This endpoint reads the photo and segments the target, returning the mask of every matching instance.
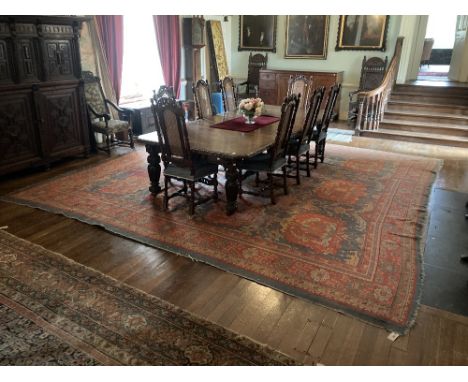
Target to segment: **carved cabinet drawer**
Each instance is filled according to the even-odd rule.
[[[272,80],[260,80],[260,81],[259,85],[260,89],[276,89],[276,81]]]
[[[275,81],[276,77],[277,76],[273,73],[263,72],[261,73],[260,74],[260,81]]]

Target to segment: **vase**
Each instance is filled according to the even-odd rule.
[[[245,122],[247,124],[255,124],[255,118],[254,120],[255,116],[253,114],[251,115],[244,114]]]

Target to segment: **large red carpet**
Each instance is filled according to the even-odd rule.
[[[291,179],[289,196],[279,195],[275,206],[269,205],[269,198],[245,197],[239,203],[239,212],[228,218],[225,213],[224,192],[219,203],[210,202],[197,208],[193,218],[188,215],[185,200],[181,198],[172,199],[171,212],[162,212],[162,196],[152,197],[148,190],[146,153],[142,150],[58,177],[14,193],[2,199],[66,215],[93,224],[98,224],[113,232],[214,266],[272,287],[349,313],[399,332],[405,332],[413,321],[421,289],[422,274],[421,261],[428,197],[439,164],[436,160],[328,144],[326,161],[297,187]]]

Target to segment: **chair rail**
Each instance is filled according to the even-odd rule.
[[[356,94],[358,102],[358,108],[355,129],[357,134],[363,130],[378,130],[380,122],[384,115],[385,110],[398,74],[399,64],[404,37],[398,37],[395,46],[394,54],[391,60],[382,82],[378,87],[372,90],[365,91],[361,91]]]

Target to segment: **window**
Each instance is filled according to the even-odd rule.
[[[124,15],[124,43],[122,83],[120,100],[120,104],[144,100],[148,101],[152,97],[153,91],[158,89],[164,83],[162,71],[157,45],[152,15]]]

